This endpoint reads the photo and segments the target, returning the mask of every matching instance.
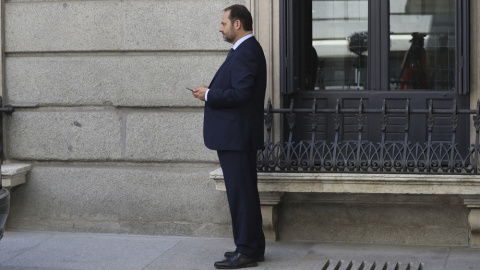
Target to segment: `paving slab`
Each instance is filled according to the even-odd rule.
[[[39,270],[46,269],[53,270],[68,269],[72,270],[97,269],[113,269],[117,270],[128,269],[140,270],[163,269],[167,270],[182,269],[193,269],[197,270],[212,269],[215,261],[223,259],[223,252],[233,250],[233,240],[226,238],[212,238],[161,236],[103,234],[30,231],[10,231],[6,232],[4,237],[0,242],[0,269],[5,270]],[[463,246],[384,245],[378,244],[298,241],[267,242],[266,260],[253,269],[263,270],[289,269],[354,270],[358,269],[407,270],[480,270],[480,249]]]
[[[163,238],[161,239],[149,237],[121,235],[81,234],[51,233],[33,233],[37,235],[29,246],[24,240],[24,245],[21,249],[11,250],[10,241],[32,236],[31,232],[7,232],[0,244],[0,253],[10,250],[11,253],[16,253],[17,255],[6,260],[0,262],[0,270],[5,266],[26,268],[33,267],[49,269],[142,269],[165,252],[180,242],[181,238]],[[43,241],[39,241],[42,235],[45,235]]]

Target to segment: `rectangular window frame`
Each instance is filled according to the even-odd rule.
[[[306,53],[298,49],[302,47],[310,35],[311,29],[299,23],[299,19],[303,15],[297,10],[304,10],[311,1],[286,0],[280,0],[280,48],[281,54],[280,58],[281,82],[281,94],[292,94],[305,88],[305,83],[300,78],[303,71],[302,58],[305,62]],[[390,10],[389,1],[381,0],[369,0],[368,29],[369,34],[368,49],[369,55],[368,64],[368,91],[395,91],[389,89],[389,64],[390,30],[389,14]],[[456,39],[455,50],[455,89],[451,90],[463,95],[469,94],[470,90],[470,25],[470,0],[455,0],[456,9],[455,16]]]

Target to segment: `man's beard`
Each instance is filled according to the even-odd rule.
[[[236,37],[233,26],[230,29],[229,35],[226,34],[228,33],[224,33],[223,37],[225,41],[229,43],[233,43],[233,41],[234,41]]]

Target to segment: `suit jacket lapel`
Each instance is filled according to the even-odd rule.
[[[232,58],[234,51],[233,47],[232,50],[231,48],[227,56],[227,57],[223,63],[217,71],[212,80],[211,81],[210,85],[209,86],[212,84],[222,67]]]

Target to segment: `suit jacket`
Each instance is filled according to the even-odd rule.
[[[262,148],[264,140],[263,125],[264,102],[266,87],[266,60],[262,49],[256,38],[252,37],[246,40],[231,53],[219,69],[210,84],[204,114],[204,143],[209,149],[218,150],[252,151]]]

